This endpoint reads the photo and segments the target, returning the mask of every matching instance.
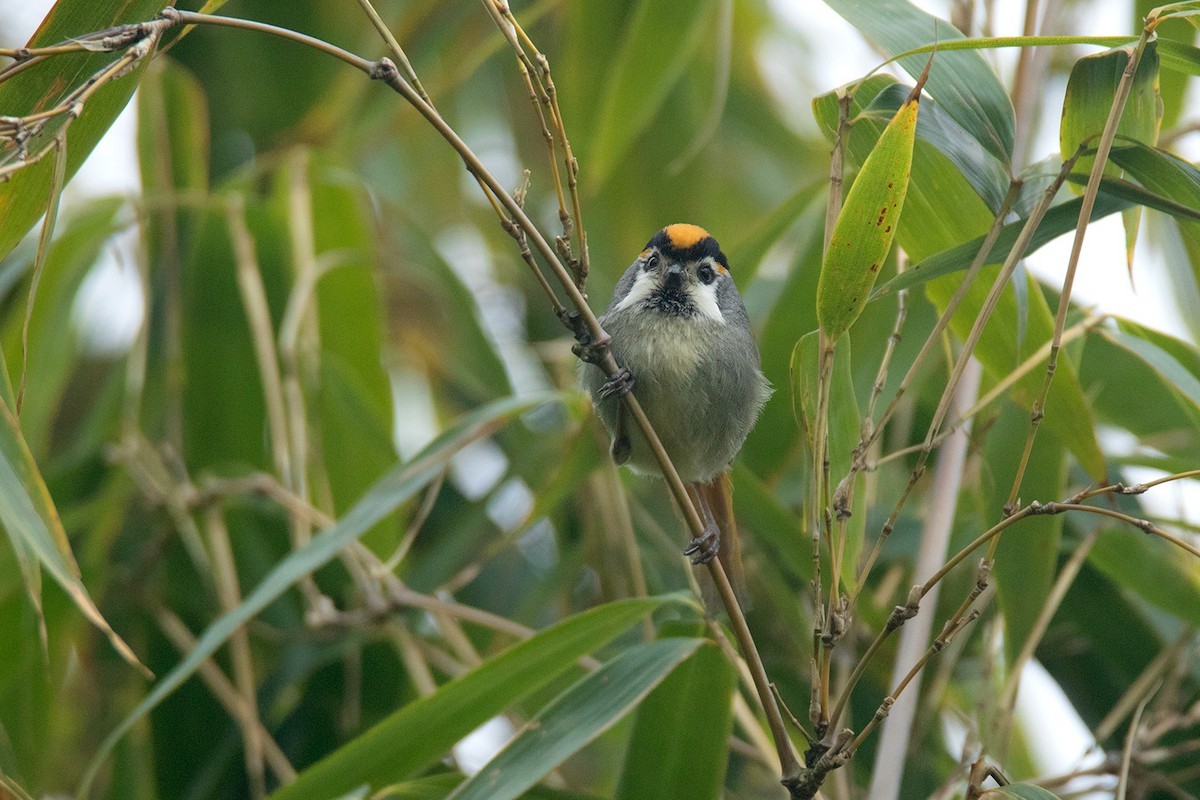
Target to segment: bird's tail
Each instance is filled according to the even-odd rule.
[[[731,476],[727,470],[707,483],[694,483],[687,486],[703,520],[712,519],[717,523],[720,539],[720,547],[717,557],[722,565],[743,610],[747,610],[750,606],[741,554],[741,543],[733,509]],[[699,579],[706,608],[712,611],[722,608],[722,603],[710,576],[704,571]]]

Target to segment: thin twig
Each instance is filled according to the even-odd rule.
[[[260,798],[266,796],[264,739],[261,733],[263,729],[258,712],[256,686],[246,627],[241,626],[231,635],[230,646],[236,687],[242,698],[241,713],[235,716],[242,730],[247,776],[253,797]],[[206,510],[205,519],[214,570],[214,581],[222,612],[227,613],[242,603],[236,566],[222,509],[216,505]]]
[[[904,489],[884,525],[860,573],[859,581],[861,585],[894,527],[902,509],[925,470],[925,465],[937,435],[948,411],[954,388],[958,384],[1009,279],[1026,250],[1035,232],[1081,151],[1078,151],[1065,161],[1056,178],[1047,188],[1039,202],[1030,214],[998,274],[956,359],[946,386],[929,426],[924,443]],[[975,260],[980,266],[987,257],[982,247]],[[993,240],[999,233],[995,224],[987,237]],[[965,279],[956,295],[965,294]],[[1011,186],[1009,204],[1015,198]],[[873,435],[877,437],[882,427],[877,427]],[[941,317],[948,323],[949,317],[945,314]],[[888,416],[891,406],[883,415]]]
[[[1114,800],[1125,800],[1128,789],[1129,775],[1132,758],[1142,715],[1153,693],[1145,697],[1135,710],[1123,747],[1116,789],[1114,795]]]
[[[293,781],[297,774],[284,753],[253,710],[248,708],[244,697],[211,658],[202,662],[197,671],[213,695],[232,717],[240,721],[243,727],[256,726],[256,734],[262,740],[264,760],[280,782],[286,784]],[[188,653],[195,647],[196,639],[179,618],[168,609],[160,609],[155,616],[160,629],[181,653]]]
[[[1082,200],[1071,250],[1062,286],[1046,373],[1039,393],[1032,406],[1030,417],[1030,426],[1021,460],[1015,473],[1006,506],[1012,507],[1016,502],[1040,424],[1044,416],[1045,404],[1057,365],[1063,332],[1070,303],[1074,281],[1083,244],[1107,161],[1141,56],[1151,35],[1151,28],[1147,25],[1129,57],[1115,94],[1105,126],[1100,136],[1088,181]]]
[[[26,388],[28,368],[28,337],[38,288],[50,247],[59,208],[66,167],[66,141],[65,130],[55,137],[55,147],[56,153],[50,188],[50,198],[39,236],[37,252],[34,261],[21,332],[21,347],[22,357],[20,377],[15,412],[19,419],[22,410]]]
[[[1058,575],[1038,615],[1009,671],[1008,677],[997,704],[1001,714],[1006,719],[1012,719],[1024,668],[1032,659],[1035,651],[1088,555],[1099,536],[1099,531],[1092,531],[1079,544]]]

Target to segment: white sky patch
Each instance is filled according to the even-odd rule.
[[[487,501],[487,513],[492,522],[503,531],[508,532],[515,530],[524,523],[534,506],[534,495],[524,480],[518,477],[513,477],[501,484]]]
[[[84,279],[75,298],[71,316],[81,335],[83,352],[98,355],[118,355],[127,351],[141,328],[145,317],[144,297],[140,277],[132,264],[130,253],[135,246],[136,232],[131,231],[116,238],[104,249],[95,265]]]
[[[525,297],[515,288],[499,283],[496,279],[491,253],[479,230],[467,225],[456,225],[445,229],[436,235],[434,243],[437,250],[472,294],[481,324],[503,365],[516,394],[520,396],[552,388],[552,382],[527,341],[525,325]]]
[[[1103,760],[1103,754],[1093,749],[1094,739],[1058,685],[1041,664],[1031,659],[1022,673],[1016,708],[1016,716],[1028,743],[1032,759],[1043,775],[1060,774],[1082,767],[1094,766]],[[1112,796],[1110,791],[1074,795],[1081,800],[1101,800]]]
[[[402,459],[409,460],[434,439],[438,431],[437,415],[430,385],[425,373],[404,363],[393,365],[388,373],[393,401],[394,429],[393,433],[395,446]]]
[[[466,446],[453,457],[451,463],[450,477],[457,489],[470,501],[478,500],[488,494],[507,473],[509,462],[507,457],[498,445],[490,439],[481,439]]]
[[[500,716],[489,720],[462,739],[453,748],[453,755],[463,773],[469,776],[474,775],[512,739],[516,732],[515,728],[507,718]]]
[[[1200,481],[1192,479],[1165,482],[1138,496],[1139,502],[1151,516],[1168,524],[1177,521],[1184,524],[1180,527],[1200,527]],[[1126,467],[1123,471],[1131,483],[1144,483],[1164,477],[1168,474],[1160,470],[1143,467]],[[1197,536],[1187,530],[1178,530],[1177,533],[1188,537],[1195,543]]]

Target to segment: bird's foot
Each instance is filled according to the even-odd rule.
[[[683,554],[689,557],[693,565],[701,565],[709,563],[720,551],[720,539],[719,530],[715,522],[711,522],[700,536],[694,538],[690,544],[684,549]]]
[[[597,393],[599,397],[604,399],[626,395],[632,390],[634,383],[634,379],[632,373],[626,368],[620,368],[608,381],[601,385]]]
[[[589,332],[581,325],[576,331],[576,343],[571,347],[573,354],[585,362],[598,365],[604,358],[611,344],[611,337],[606,336],[601,339],[593,340]]]

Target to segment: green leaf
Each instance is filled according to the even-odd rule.
[[[1062,159],[1070,158],[1081,144],[1096,142],[1104,128],[1119,84],[1133,52],[1132,46],[1083,57],[1073,67],[1065,94],[1060,129],[1060,150]],[[1157,89],[1159,61],[1155,42],[1151,41],[1146,47],[1139,62],[1125,107],[1118,122],[1117,133],[1121,138],[1153,146],[1157,140],[1160,111]],[[1076,169],[1082,173],[1090,173],[1095,156],[1084,154],[1076,161]],[[1105,174],[1119,174],[1119,166],[1106,165]]]
[[[979,53],[970,51],[936,53],[926,90],[966,132],[970,132],[981,145],[1004,164],[1010,164],[1014,138],[1014,111],[1007,93],[992,69]],[[825,0],[827,4],[865,35],[889,56],[895,56],[926,44],[964,38],[961,32],[948,23],[917,8],[906,0],[876,0],[870,4],[854,0]],[[900,58],[900,65],[914,77],[920,74],[928,60],[923,54]]]
[[[1006,165],[985,149],[946,112],[939,103],[931,99],[923,99],[916,129],[916,138],[933,146],[954,165],[993,212],[998,212],[1008,191],[1010,176]],[[862,115],[885,120],[898,109],[907,95],[908,87],[897,82],[881,90],[864,111]]]
[[[1138,529],[1127,526],[1102,531],[1088,557],[1089,561],[1112,580],[1116,585],[1133,592],[1160,609],[1190,624],[1200,623],[1200,579],[1195,568],[1195,559],[1168,542],[1152,537],[1139,535]]]
[[[736,676],[732,666],[717,647],[703,646],[675,669],[640,705],[628,746],[624,767],[615,797],[619,800],[657,800],[668,797],[684,797],[690,800],[715,800],[723,796],[724,777],[728,760],[728,737],[732,728],[732,700]]]
[[[814,298],[820,271],[823,244],[822,235],[825,204],[822,197],[819,202],[815,199],[803,212],[797,227],[804,239],[798,244],[797,254],[786,276],[778,287],[770,287],[776,295],[758,339],[763,371],[770,382],[777,387],[788,385],[790,360],[796,342],[801,336],[817,327]],[[759,476],[768,476],[780,470],[796,449],[795,425],[791,402],[778,391],[764,407],[761,417],[745,443],[740,458]],[[748,303],[764,281],[759,279],[744,290]]]
[[[105,198],[90,202],[59,224],[60,232],[50,245],[38,284],[37,296],[29,324],[27,386],[21,416],[21,427],[31,451],[39,458],[44,458],[49,450],[50,441],[65,401],[69,407],[73,398],[67,393],[69,381],[79,366],[79,334],[71,317],[79,287],[118,226],[117,216],[127,203],[122,198]],[[3,342],[7,360],[14,370],[10,377],[14,384],[19,384],[22,347],[23,314],[12,314],[4,321]]]
[[[1147,189],[1190,209],[1200,208],[1200,171],[1193,165],[1165,151],[1144,145],[1132,145],[1114,148],[1110,157]],[[1189,302],[1200,292],[1200,222],[1175,215],[1184,258],[1168,257],[1162,259],[1175,290],[1174,298],[1186,322],[1200,331],[1200,323]],[[1162,208],[1168,213],[1174,213],[1170,208]]]
[[[851,327],[866,305],[873,287],[891,249],[907,194],[913,158],[920,92],[916,88],[887,122],[884,129],[864,161],[840,208],[826,247],[817,292],[817,314],[821,329],[830,340],[836,340]]]
[[[172,192],[204,192],[208,189],[209,157],[209,110],[202,86],[190,71],[168,57],[158,57],[147,71],[138,95],[138,156],[144,191],[149,195],[166,195]]]
[[[593,673],[584,677],[538,712],[506,747],[450,795],[451,800],[509,800],[518,797],[566,759],[613,725],[635,706],[677,666],[707,643],[704,639],[672,638],[633,646]]]
[[[372,800],[444,800],[464,779],[459,773],[444,773],[388,786],[369,795]],[[525,800],[601,800],[595,796],[538,786],[521,796]]]
[[[1060,151],[1063,159],[1069,158],[1083,144],[1095,143],[1104,129],[1123,74],[1135,52],[1133,47],[1124,47],[1080,58],[1073,67],[1065,94],[1060,131]],[[1159,63],[1155,41],[1151,41],[1145,47],[1137,66],[1126,102],[1117,126],[1117,133],[1122,139],[1153,145],[1157,140],[1162,113],[1158,89]],[[1140,208],[1134,207],[1123,212],[1126,239],[1127,261],[1132,272],[1133,252],[1140,220]],[[1084,154],[1077,160],[1076,167],[1082,173],[1090,173],[1096,157]],[[1105,175],[1119,177],[1122,171],[1116,163],[1105,163]]]
[[[897,236],[900,244],[911,258],[917,261],[960,244],[972,235],[982,236],[991,225],[994,216],[984,199],[950,158],[932,142],[918,137],[914,149],[910,181]],[[859,165],[866,160],[886,126],[876,113],[866,113],[879,93],[886,91],[894,81],[886,76],[872,76],[858,87],[851,101],[848,158]],[[837,91],[814,99],[813,107],[818,123],[831,139],[836,131],[838,118]]]
[[[1014,800],[1059,800],[1058,796],[1040,787],[1026,784],[1011,784],[995,789],[985,790],[980,797],[995,800],[1009,799]]]
[[[622,600],[577,614],[492,658],[478,668],[397,711],[361,735],[303,772],[295,781],[272,795],[272,800],[332,797],[364,784],[374,787],[413,776],[445,754],[457,741],[513,703],[539,689],[573,666],[578,658],[607,644],[640,618],[661,606],[680,601],[678,596]]]
[[[1194,402],[1181,395],[1178,387],[1168,376],[1183,366],[1164,349],[1148,343],[1150,362],[1137,353],[1140,348],[1137,342],[1112,340],[1102,331],[1088,338],[1080,366],[1081,379],[1099,422],[1131,432],[1144,445],[1181,461],[1180,469],[1187,469],[1194,465],[1196,452],[1200,450],[1200,412]],[[1129,332],[1123,332],[1132,339],[1140,338]],[[1130,386],[1139,387],[1135,393],[1128,390]],[[1161,368],[1152,362],[1165,361]]]
[[[324,257],[339,256],[338,266],[321,274],[314,297],[321,350],[320,391],[314,406],[318,421],[319,448],[326,465],[334,511],[341,514],[393,463],[395,450],[390,436],[394,414],[388,376],[385,369],[383,304],[373,270],[375,244],[370,224],[373,215],[364,188],[318,158],[306,174],[312,201],[314,250]],[[392,519],[382,523],[362,538],[364,543],[385,559],[396,546],[401,527]]]
[[[1053,316],[1040,287],[1032,278],[1027,278],[1029,285],[1028,321],[1026,334],[1018,343],[1018,308],[1011,284],[1004,289],[975,352],[991,381],[999,381],[1051,338],[1054,326]],[[1082,390],[1075,367],[1068,358],[1060,357],[1046,402],[1043,426],[1054,433],[1073,453],[1090,476],[1098,482],[1105,479],[1106,464],[1098,443],[1090,405]],[[970,287],[950,324],[950,330],[961,340],[965,340],[981,309],[997,270],[985,267]],[[1028,411],[1040,392],[1045,376],[1045,369],[1035,369],[1018,381],[1010,391],[1015,401]],[[958,284],[958,279],[944,279],[926,285],[926,293],[939,309],[944,309]]]
[[[1118,331],[1104,330],[1100,333],[1104,338],[1130,352],[1155,371],[1179,398],[1191,406],[1193,414],[1200,414],[1200,357],[1190,345],[1166,335],[1123,320]]]
[[[1190,207],[1127,180],[1110,177],[1101,177],[1100,191],[1118,199],[1126,201],[1168,214],[1183,221],[1200,221],[1200,209]],[[1079,186],[1087,184],[1088,175],[1073,173],[1067,177],[1071,183]]]
[[[1173,71],[1195,76],[1200,76],[1200,49],[1192,45],[1166,39],[1159,39],[1157,45],[1161,67]]]
[[[785,567],[790,574],[805,581],[811,580],[812,572],[811,547],[806,554],[801,548],[809,543],[802,521],[773,494],[770,487],[765,483],[739,459],[734,463],[732,472],[736,514],[739,525],[750,530],[756,542],[770,547],[772,559],[779,565]],[[789,419],[788,425],[795,425]]]
[[[83,582],[57,511],[38,467],[22,434],[19,423],[8,403],[0,404],[0,520],[19,557],[23,559],[33,555],[63,589],[88,620],[106,635],[114,648],[129,663],[148,673],[129,647],[107,622],[91,598]],[[27,587],[31,577],[27,571]]]
[[[1040,614],[1051,589],[1056,572],[1064,519],[1062,515],[1032,517],[1001,536],[998,542],[994,567],[998,597],[1005,619],[1005,648],[1011,664],[1022,649]],[[999,417],[988,429],[984,457],[988,466],[983,482],[980,517],[987,525],[1000,520],[1024,449],[1030,424],[1028,411],[1006,403]],[[1065,449],[1057,437],[1043,430],[1037,438],[1020,487],[1020,498],[1046,500],[1063,496],[1067,475]]]
[[[87,795],[104,759],[124,734],[175,690],[242,626],[299,580],[337,557],[339,552],[442,473],[453,455],[472,442],[492,433],[523,412],[552,399],[553,395],[540,394],[535,396],[499,400],[465,416],[410,461],[392,468],[339,520],[316,536],[305,546],[288,554],[239,605],[214,621],[199,638],[193,650],[156,684],[153,690],[131,711],[103,742],[86,771],[79,790],[79,795]]]
[[[591,153],[587,163],[594,181],[602,181],[620,163],[621,157],[665,105],[674,87],[698,52],[705,35],[713,29],[716,7],[714,0],[682,4],[668,0],[640,0],[625,25],[623,38],[611,60],[611,69],[604,87],[599,120]]]
[[[49,108],[120,55],[84,52],[59,55],[28,68],[0,85],[0,108],[10,118]],[[166,3],[162,0],[109,0],[105,2],[60,2],[55,4],[29,42],[30,47],[51,45],[72,37],[124,23],[152,19]],[[40,217],[47,207],[53,174],[53,158],[48,156],[35,165],[20,170],[8,181],[0,184],[0,257],[8,253]],[[71,124],[67,136],[66,181],[71,178],[129,100],[149,59],[145,59],[135,72],[102,86],[86,103],[82,115]],[[62,128],[50,124],[41,136],[30,142],[31,151],[40,150]],[[0,150],[0,158],[7,160],[12,154],[7,146]]]
[[[831,497],[839,487],[839,483],[849,474],[853,460],[852,453],[860,441],[861,421],[854,389],[849,336],[838,340],[831,376],[828,428],[828,453]],[[793,407],[801,427],[809,455],[807,463],[813,463],[814,427],[817,423],[817,400],[820,344],[818,331],[802,336],[796,344],[791,361],[790,382]],[[855,572],[865,533],[865,480],[856,480],[854,496],[847,501],[852,512],[846,524],[846,543],[842,564],[842,579],[851,582],[856,579]]]
[[[939,277],[951,274],[967,268],[978,253],[985,237],[980,237],[923,259],[876,289],[875,298],[900,290],[920,285]],[[1027,256],[1057,237],[1075,229],[1082,202],[1080,197],[1048,209],[1024,254]],[[1004,262],[1024,227],[1025,221],[1021,220],[1004,226],[984,264],[999,264]],[[1091,217],[1092,222],[1128,207],[1129,201],[1102,193],[1097,198]]]

